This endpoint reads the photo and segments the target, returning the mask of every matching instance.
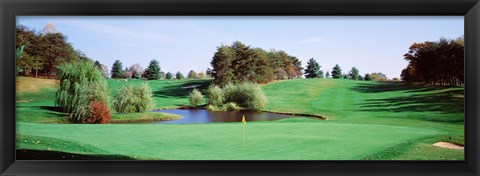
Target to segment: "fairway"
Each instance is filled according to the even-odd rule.
[[[105,155],[138,159],[169,160],[376,160],[407,160],[411,159],[430,160],[464,160],[464,150],[444,149],[431,145],[439,141],[464,144],[463,87],[447,87],[391,82],[359,81],[339,79],[301,79],[285,80],[262,85],[268,101],[264,110],[269,111],[287,113],[319,115],[329,120],[323,120],[301,117],[266,122],[228,123],[193,124],[65,124],[67,116],[54,108],[55,89],[51,83],[40,84],[38,79],[19,77],[16,85],[32,85],[25,82],[36,82],[39,87],[17,88],[17,149],[24,150],[54,151],[86,155]],[[210,85],[211,79],[187,80],[159,80],[153,81],[108,79],[108,84],[111,96],[124,84],[148,83],[152,90],[155,104],[154,109],[175,108],[188,105],[188,94],[191,90],[184,87],[199,85],[198,89],[203,92]],[[138,113],[145,118],[164,119],[178,118],[169,114],[154,115],[147,113]],[[128,115],[112,114],[114,120],[134,119],[136,115]]]

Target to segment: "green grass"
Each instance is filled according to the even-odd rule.
[[[54,88],[45,87],[36,92],[17,92],[17,99],[33,99],[33,101],[17,102],[17,149],[44,151],[49,147],[54,151],[93,156],[118,156],[136,159],[223,160],[264,159],[339,160],[404,160],[409,159],[432,160],[464,160],[464,151],[434,147],[433,143],[441,141],[464,144],[463,87],[443,87],[414,84],[389,83],[325,79],[299,79],[275,82],[262,86],[268,100],[265,110],[270,111],[320,115],[330,120],[318,120],[300,117],[264,122],[248,122],[245,127],[240,123],[186,124],[112,124],[102,125],[74,124],[54,124],[64,122],[65,115],[56,111],[53,105]],[[200,85],[201,92],[209,86],[211,79],[202,80],[169,80],[147,81],[154,93],[155,109],[180,107],[188,105],[188,94],[192,89],[181,89],[193,85]],[[165,119],[179,117],[174,115],[149,113],[133,114],[113,114],[113,119],[125,121],[132,120],[161,118]],[[140,83],[140,80],[108,80],[111,96],[122,84]],[[20,141],[25,138],[50,141],[41,145]],[[58,145],[67,147],[54,147]]]
[[[397,146],[403,141],[413,141],[437,135],[437,131],[402,127],[397,127],[378,125],[337,124],[302,122],[295,123],[248,123],[244,133],[242,123],[224,123],[217,125],[159,125],[151,124],[105,125],[86,125],[36,124],[22,123],[17,127],[20,133],[30,135],[39,134],[43,136],[68,141],[73,141],[80,144],[84,143],[93,145],[106,151],[99,154],[119,154],[154,159],[184,159],[191,160],[214,159],[293,159],[362,159],[367,155],[380,151],[386,146]],[[76,133],[67,133],[63,131],[73,131]]]
[[[141,122],[147,122],[163,120],[173,120],[182,118],[182,116],[174,114],[163,113],[155,112],[145,112],[143,113],[134,113],[122,114],[118,113],[112,114],[112,119],[110,123],[122,123]]]
[[[175,108],[189,105],[188,96],[190,92],[194,88],[187,88],[190,86],[198,85],[197,89],[199,89],[203,94],[212,80],[213,79],[204,79],[190,80],[186,79],[180,80],[164,80],[150,81],[133,79],[126,81],[123,79],[109,79],[108,81],[110,92],[111,98],[115,94],[117,89],[127,84],[139,84],[143,82],[147,82],[151,89],[153,94],[154,105],[154,109],[171,108]]]

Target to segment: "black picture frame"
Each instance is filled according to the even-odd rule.
[[[480,39],[480,5],[479,0],[296,0],[151,0],[106,0],[100,1],[88,0],[0,0],[1,25],[0,38],[1,67],[0,94],[0,175],[128,175],[433,175],[452,175],[475,176],[480,174],[479,130],[480,124],[478,119],[479,111],[479,97]],[[410,16],[434,16],[455,15],[464,16],[465,24],[465,161],[29,161],[15,160],[15,61],[14,53],[15,49],[15,18],[19,15],[35,16],[52,15],[139,15],[143,16],[158,15],[177,15],[188,16],[192,15],[211,16],[221,15],[242,16],[264,16],[268,15],[293,16],[328,15],[343,16],[358,15],[367,16],[389,16],[393,15]]]

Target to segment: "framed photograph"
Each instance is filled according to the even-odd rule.
[[[458,1],[452,0],[331,1],[327,0],[275,1],[266,0],[232,1],[209,0],[151,1],[116,0],[110,1],[55,1],[1,0],[1,23],[0,138],[0,171],[1,175],[267,175],[479,175],[479,123],[478,118],[480,5],[477,0]]]

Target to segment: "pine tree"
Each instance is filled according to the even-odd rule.
[[[145,71],[145,78],[147,78],[149,80],[156,80],[160,79],[160,73],[161,69],[158,61],[154,59],[154,60],[151,61],[149,65]]]
[[[122,70],[123,64],[118,60],[116,60],[113,65],[112,67],[111,76],[113,78],[124,78],[124,71]]]
[[[184,76],[179,70],[176,74],[176,79],[178,79],[179,80],[184,78]]]
[[[307,68],[305,70],[305,77],[308,78],[323,78],[323,71],[320,70],[321,66],[312,58],[307,62]]]
[[[342,71],[339,65],[337,63],[333,68],[332,72],[331,73],[332,78],[339,79],[337,78],[342,78],[343,74],[342,76]]]
[[[169,80],[173,78],[173,74],[170,72],[168,72],[165,76],[165,78]]]

